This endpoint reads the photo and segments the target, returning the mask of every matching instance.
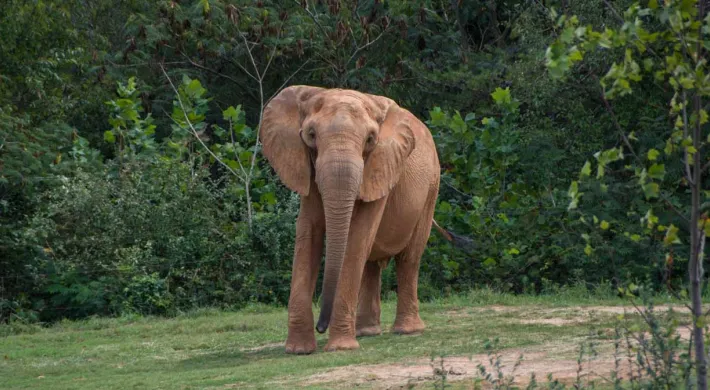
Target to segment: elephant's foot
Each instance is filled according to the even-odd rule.
[[[352,350],[359,349],[359,344],[355,338],[351,337],[344,336],[342,337],[338,337],[336,338],[330,337],[324,349],[327,352],[331,352],[341,350]]]
[[[421,333],[426,327],[424,323],[421,319],[417,313],[416,315],[409,317],[396,320],[393,329],[393,333],[398,334],[414,334]]]
[[[305,335],[300,337],[293,336],[289,336],[285,344],[285,352],[288,354],[294,354],[299,355],[310,354],[314,352],[316,348],[316,343],[315,336],[311,330],[310,336]]]
[[[357,328],[356,331],[356,335],[357,337],[368,336],[373,336],[380,335],[382,332],[381,327],[378,325],[374,325],[372,326],[364,326],[361,328]]]

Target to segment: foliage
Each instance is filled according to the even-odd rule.
[[[592,288],[648,282],[656,289],[682,289],[688,255],[684,248],[674,248],[672,263],[665,258],[664,231],[646,235],[647,227],[638,223],[653,203],[653,218],[678,228],[678,239],[685,240],[686,227],[653,197],[650,202],[635,195],[634,170],[621,169],[613,151],[620,147],[619,127],[636,130],[638,155],[655,157],[644,166],[646,190],[653,195],[655,188],[678,208],[687,197],[680,186],[673,193],[663,190],[662,183],[678,183],[684,168],[664,154],[668,117],[657,109],[669,100],[668,92],[646,82],[646,62],[626,59],[623,47],[591,51],[618,19],[604,0],[578,2],[505,0],[439,1],[248,1],[240,0],[28,2],[9,0],[0,19],[0,167],[0,319],[46,320],[128,312],[170,314],[200,305],[239,306],[252,302],[287,303],[298,198],[283,187],[261,156],[256,140],[261,109],[283,86],[301,84],[348,88],[389,96],[427,122],[436,140],[442,169],[442,183],[436,213],[437,222],[459,234],[474,236],[477,245],[472,255],[455,250],[434,232],[421,265],[420,295],[424,300],[482,285],[518,292],[559,292],[580,284]],[[606,86],[622,91],[626,81],[634,91],[616,100],[612,111],[605,106],[598,80],[621,58]],[[566,196],[586,159],[590,176],[603,167],[603,187],[584,177],[572,193],[581,194],[576,209],[568,210]],[[573,77],[551,84],[546,61],[555,61]],[[391,294],[397,287],[392,264],[383,277],[383,294]],[[639,15],[650,38],[664,24]],[[554,8],[567,24],[575,14],[579,25],[570,30],[549,14]],[[578,49],[584,61],[580,62],[567,43],[582,39],[591,43]],[[661,36],[648,46],[660,53]],[[589,158],[598,150],[613,150],[594,159]],[[625,35],[642,32],[632,23]],[[613,3],[619,7],[632,5],[626,0]]]
[[[422,270],[432,285],[452,285],[459,290],[469,288],[471,281],[485,281],[505,290],[538,292],[549,286],[550,281],[566,279],[592,283],[611,279],[617,270],[606,268],[594,269],[587,261],[580,261],[584,256],[575,236],[571,231],[575,225],[565,221],[566,211],[563,191],[526,180],[529,172],[534,169],[534,161],[520,159],[526,148],[519,126],[519,101],[511,96],[510,88],[498,88],[490,95],[498,111],[480,119],[474,112],[463,117],[458,111],[450,115],[436,108],[429,113],[431,118],[427,123],[433,132],[444,170],[440,198],[435,217],[440,223],[462,231],[472,229],[478,241],[475,258],[464,261],[456,260],[460,255],[443,246],[431,247]]]
[[[671,307],[664,311],[656,306],[648,290],[640,289],[640,303],[635,295],[627,297],[633,308],[617,316],[612,328],[602,329],[591,328],[586,340],[578,344],[577,375],[570,388],[579,389],[594,389],[604,383],[609,385],[613,384],[613,389],[625,389],[692,388],[694,360],[688,350],[689,344],[682,335],[688,320]],[[496,389],[519,389],[515,382],[515,371],[525,359],[525,354],[520,354],[508,371],[504,372],[501,362],[500,338],[484,342],[490,369],[479,363],[479,375],[474,382],[474,388],[479,389],[484,386]],[[585,367],[594,367],[599,360],[599,350],[605,347],[613,350],[613,368],[607,373],[595,369],[597,376],[584,374]],[[526,389],[537,389],[542,387],[550,389],[566,389],[562,378],[557,378],[551,373],[547,374],[545,383],[536,379],[536,372],[531,372]],[[638,315],[642,320],[638,322]]]
[[[286,303],[288,296],[288,283],[297,201],[287,190],[274,188],[275,177],[264,176],[253,191],[264,204],[257,203],[258,228],[250,232],[243,221],[243,187],[227,178],[214,178],[200,153],[190,152],[194,141],[177,126],[175,135],[156,144],[150,116],[141,119],[135,80],[131,79],[127,85],[118,84],[118,99],[107,102],[115,113],[109,120],[113,130],[106,131],[106,141],[116,146],[115,159],[88,171],[85,163],[74,166],[70,174],[53,174],[54,186],[36,199],[44,206],[14,232],[13,241],[27,249],[17,263],[6,263],[15,273],[4,277],[3,289],[16,299],[2,300],[3,310],[25,319],[45,319],[131,312],[146,314],[166,314],[204,305],[239,306],[251,301]],[[232,128],[245,128],[235,108],[229,108],[229,122],[236,120]],[[97,152],[69,152],[78,161]],[[247,135],[247,142],[253,142],[254,134],[243,131],[238,136]],[[194,91],[188,86],[200,85],[185,79],[186,92]],[[215,143],[217,153],[222,148],[234,150]]]
[[[606,99],[620,99],[635,92],[636,85],[647,80],[667,89],[667,109],[658,111],[672,124],[663,132],[664,144],[662,157],[659,146],[633,145],[632,141],[639,141],[634,132],[617,125],[623,145],[595,153],[597,172],[593,180],[589,161],[583,167],[579,177],[606,192],[608,187],[604,180],[606,171],[622,162],[626,163],[620,169],[633,183],[636,196],[644,200],[643,211],[633,208],[631,212],[639,212],[643,233],[635,234],[621,230],[612,231],[639,242],[645,236],[661,240],[666,250],[666,262],[671,263],[680,256],[675,248],[686,243],[683,255],[687,258],[688,290],[683,291],[684,296],[690,296],[693,316],[694,359],[698,389],[707,389],[707,365],[705,349],[706,314],[701,307],[705,273],[703,268],[706,236],[710,236],[706,207],[708,188],[704,175],[710,165],[704,149],[710,142],[707,130],[708,115],[702,100],[709,96],[705,38],[710,32],[710,16],[706,16],[705,2],[689,1],[649,1],[646,8],[636,3],[624,12],[623,24],[620,28],[595,31],[591,26],[579,27],[577,17],[559,16],[558,25],[563,28],[559,37],[547,50],[547,65],[553,77],[563,77],[572,66],[583,59],[585,53],[598,47],[623,49],[623,59],[614,62],[600,81],[604,91],[605,104],[610,107]],[[576,209],[583,196],[577,180],[570,185],[571,209]],[[602,220],[597,226],[602,230],[609,230],[615,221]],[[593,250],[589,244],[587,254]],[[599,220],[594,216],[595,226]],[[645,138],[640,131],[638,137]]]

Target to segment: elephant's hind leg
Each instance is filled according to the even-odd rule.
[[[417,225],[409,243],[405,249],[395,257],[397,282],[397,305],[396,316],[393,328],[393,332],[397,334],[412,334],[422,332],[426,327],[419,315],[419,305],[417,291],[420,261],[430,234],[432,220],[435,203],[431,200]]]
[[[381,334],[380,316],[381,310],[380,304],[381,284],[381,275],[382,271],[387,265],[389,259],[384,260],[372,261],[366,262],[361,284],[359,295],[358,310],[356,321],[356,336],[373,336]]]
[[[424,249],[413,248],[407,249],[396,257],[397,295],[397,305],[395,322],[392,331],[397,334],[408,334],[419,333],[425,329],[425,325],[419,315],[419,309],[417,291],[419,262]]]

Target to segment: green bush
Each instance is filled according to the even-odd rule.
[[[159,162],[136,165],[121,177],[110,177],[111,169],[93,174],[79,172],[45,197],[46,209],[36,215],[24,232],[25,236],[42,237],[46,249],[36,253],[27,266],[35,277],[32,307],[40,313],[42,319],[131,312],[146,314],[168,314],[185,309],[211,305],[236,306],[255,301],[283,304],[287,301],[297,201],[287,193],[282,207],[273,212],[256,214],[254,231],[250,232],[243,220],[242,202],[235,198],[233,184],[218,190],[209,179],[209,172],[203,169],[190,172],[183,163]]]

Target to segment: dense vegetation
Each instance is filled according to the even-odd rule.
[[[348,88],[389,96],[427,123],[435,137],[443,166],[436,220],[459,234],[475,237],[476,247],[472,255],[455,249],[434,233],[421,267],[420,296],[424,299],[486,285],[505,291],[539,293],[575,284],[604,289],[634,284],[675,291],[685,289],[689,255],[687,247],[679,246],[667,257],[668,231],[648,231],[649,214],[671,228],[674,238],[687,243],[692,229],[672,212],[688,203],[689,191],[683,184],[663,188],[661,197],[645,197],[631,170],[607,152],[595,156],[604,170],[603,181],[569,185],[590,169],[585,163],[598,151],[624,147],[625,134],[634,130],[640,154],[664,149],[667,130],[676,120],[667,107],[675,91],[649,77],[634,81],[633,91],[608,100],[599,82],[614,63],[629,67],[622,44],[585,52],[583,60],[549,66],[571,42],[569,25],[560,24],[558,15],[577,16],[579,23],[601,31],[622,26],[622,14],[632,1],[564,0],[379,1],[285,0],[36,1],[6,0],[0,8],[0,207],[0,318],[51,321],[59,318],[128,313],[166,314],[201,306],[238,307],[250,302],[281,303],[287,302],[298,197],[282,186],[255,146],[261,108],[284,85],[302,84]],[[683,159],[667,159],[663,172],[666,182],[682,183]],[[383,294],[397,289],[391,267],[385,274]],[[584,191],[583,201],[569,207]]]

